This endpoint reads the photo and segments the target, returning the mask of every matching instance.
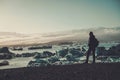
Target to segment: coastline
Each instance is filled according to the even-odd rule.
[[[119,70],[120,66],[120,63],[96,63],[94,64],[76,64],[72,65],[56,66],[39,67],[29,67],[31,68],[25,67],[21,68],[7,69],[0,70],[0,80],[120,80],[120,68]]]

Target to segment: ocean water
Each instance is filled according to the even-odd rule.
[[[16,50],[12,51],[14,50],[9,49],[9,51],[14,53],[17,54],[28,53],[32,53],[37,52],[42,53],[44,51],[49,51],[54,53],[62,48],[61,46],[57,46],[55,45],[51,48],[53,49],[40,49],[28,50],[28,47],[24,47],[22,51]]]
[[[21,58],[16,58],[6,60],[8,59],[5,60],[8,61],[9,63],[9,65],[4,66],[0,66],[0,69],[4,69],[13,68],[26,67],[29,61],[30,61],[34,58],[32,57],[19,57]],[[0,60],[0,62],[4,61],[4,60]]]
[[[106,47],[104,48],[108,49],[113,46],[115,46],[119,44],[120,44],[120,43],[100,43],[98,47]]]
[[[4,66],[0,66],[0,69],[17,68],[22,67],[26,67],[29,62],[29,61],[33,60],[33,57],[22,57],[18,58],[15,58],[6,60],[9,62],[9,65]],[[9,50],[14,53],[16,54],[29,53],[38,52],[43,53],[41,52],[46,51],[55,52],[68,47],[71,48],[71,47],[75,47],[80,48],[76,46],[84,46],[82,45],[72,45],[74,46],[64,45],[60,46],[54,45],[52,49],[42,49],[28,50],[28,47],[23,47],[25,48],[21,51],[14,51],[10,49]],[[108,49],[113,46],[115,46],[120,43],[100,43],[99,47],[104,47]],[[87,56],[84,56],[80,58],[80,63],[83,63],[85,61],[86,57]],[[90,61],[92,61],[92,55],[90,58]],[[102,62],[98,60],[97,60],[97,62]],[[3,60],[0,60],[1,63]],[[86,49],[88,49],[87,46],[86,47]],[[86,45],[87,45],[88,44],[83,44]]]
[[[28,50],[28,47],[24,47],[22,51],[16,51],[18,50],[14,51],[10,49],[9,50],[14,53],[16,54],[29,53],[38,52],[42,53],[44,51],[49,51],[55,53],[55,52],[68,47],[69,48],[73,48],[71,47],[77,48],[75,47],[79,48],[81,48],[76,46],[82,46],[86,45],[86,49],[88,49],[87,44],[82,44],[84,45],[71,45],[73,46],[68,45],[64,45],[60,46],[56,45],[53,45],[52,49],[40,49]],[[98,47],[106,47],[104,48],[109,49],[110,47],[118,45],[120,43],[100,43]]]

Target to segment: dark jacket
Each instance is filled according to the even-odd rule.
[[[95,36],[94,35],[89,37],[88,46],[92,48],[95,48]]]

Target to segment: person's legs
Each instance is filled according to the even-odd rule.
[[[93,63],[95,63],[95,48],[92,49],[93,57]]]
[[[91,54],[91,49],[89,47],[86,57],[86,62],[84,63],[88,63],[90,52]]]

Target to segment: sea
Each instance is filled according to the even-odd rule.
[[[9,51],[15,53],[15,54],[30,53],[36,52],[43,53],[41,52],[46,51],[55,52],[65,48],[76,47],[85,45],[84,46],[86,45],[87,47],[87,44],[82,44],[84,45],[79,44],[77,45],[72,45],[74,46],[68,45],[58,45],[60,46],[56,45],[53,45],[52,49],[41,49],[29,50],[28,47],[24,47],[22,51],[17,51],[19,50],[15,51],[12,50],[10,48]],[[5,59],[6,60],[9,62],[9,65],[4,66],[0,66],[0,69],[6,69],[15,68],[26,67],[29,62],[29,61],[33,60],[33,57],[20,57],[16,58],[10,59]],[[109,49],[110,47],[118,45],[120,43],[100,43],[99,47],[106,47],[104,48]],[[83,60],[87,57],[84,56],[80,58],[82,59],[80,60]],[[0,60],[0,62],[4,61],[4,59],[3,60]],[[88,49],[88,47],[85,48]]]

